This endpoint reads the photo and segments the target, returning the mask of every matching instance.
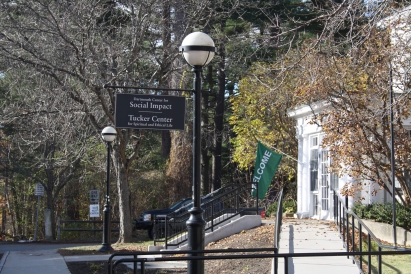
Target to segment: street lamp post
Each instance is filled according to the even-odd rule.
[[[187,222],[188,240],[188,250],[204,250],[205,224],[203,217],[203,211],[201,208],[201,198],[200,194],[201,182],[201,164],[200,160],[201,146],[201,75],[203,67],[209,63],[214,56],[216,49],[213,40],[207,34],[200,32],[194,32],[185,37],[179,50],[183,55],[188,64],[193,67],[193,71],[195,75],[194,82],[193,127],[193,168],[192,189],[193,207],[190,211],[190,216]],[[187,270],[189,274],[204,274],[204,261],[196,260],[188,260]],[[202,256],[204,253],[195,253],[190,256]]]
[[[104,208],[103,213],[104,213],[103,226],[103,242],[101,248],[98,250],[101,252],[107,252],[112,250],[110,237],[111,235],[111,226],[110,213],[111,209],[110,204],[110,199],[109,195],[110,195],[109,189],[110,183],[110,162],[111,144],[115,139],[117,135],[116,130],[112,127],[108,126],[103,129],[101,134],[103,139],[106,143],[107,147],[107,167],[106,188],[106,192]]]

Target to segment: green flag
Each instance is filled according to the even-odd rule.
[[[252,196],[256,197],[256,186],[258,183],[258,198],[263,199],[274,176],[277,170],[282,157],[282,155],[274,152],[259,142],[257,149],[257,153],[254,171],[253,178],[253,188],[252,193],[251,191]]]

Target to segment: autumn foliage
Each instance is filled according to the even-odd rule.
[[[395,173],[397,181],[401,188],[401,192],[397,190],[397,195],[406,204],[411,204],[409,185],[408,171],[410,161],[411,145],[406,121],[410,116],[410,102],[406,93],[394,93],[393,104],[390,104],[390,92],[392,87],[394,91],[400,91],[394,87],[396,78],[391,75],[399,75],[392,68],[391,62],[399,54],[405,54],[397,51],[390,41],[388,30],[373,30],[364,40],[360,47],[350,49],[345,51],[341,50],[335,55],[335,49],[329,48],[325,51],[312,51],[302,62],[312,69],[305,70],[302,77],[308,81],[296,90],[299,101],[308,104],[322,100],[326,102],[327,108],[319,115],[315,115],[312,121],[322,127],[325,135],[322,145],[328,148],[333,158],[332,171],[341,175],[348,175],[356,179],[356,184],[346,185],[342,190],[347,194],[352,195],[370,182],[377,182],[380,187],[391,193],[391,158],[390,110],[392,106],[394,117],[394,142],[396,168]],[[372,195],[380,189],[374,189]]]

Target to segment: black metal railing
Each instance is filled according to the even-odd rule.
[[[352,256],[353,262],[355,262],[362,273],[372,273],[372,255],[377,256],[377,265],[376,270],[378,274],[382,274],[382,256],[388,254],[388,253],[381,250],[386,249],[393,250],[391,255],[406,254],[411,254],[411,249],[391,246],[382,244],[380,241],[355,213],[348,209],[348,196],[343,200],[334,190],[333,194],[334,202],[334,222],[344,243],[347,252],[351,252],[348,256]],[[364,256],[366,256],[366,265],[364,268]],[[364,252],[364,246],[366,246],[366,252]],[[377,250],[372,252],[372,249],[376,249]],[[366,268],[366,272],[362,270]]]
[[[93,238],[97,238],[96,237],[96,233],[103,232],[103,221],[101,220],[61,220],[58,216],[57,221],[57,240],[60,240],[62,232],[69,232],[78,233],[82,232],[87,233],[93,233]],[[111,220],[111,232],[119,232],[119,227],[120,221],[116,220]],[[89,235],[85,237],[89,238]],[[102,234],[97,235],[98,236]]]
[[[241,185],[235,184],[227,185],[203,197],[202,198],[201,208],[204,210],[203,217],[206,222],[205,232],[213,232],[215,228],[239,216],[246,215],[254,215],[259,214],[265,208],[259,208],[255,197],[251,196],[252,183],[246,183]],[[166,249],[171,246],[179,246],[187,243],[187,230],[186,223],[190,215],[188,210],[193,205],[188,205],[187,207],[171,213],[165,216],[156,218],[154,221],[153,232],[154,230],[154,246],[158,243],[163,243]]]
[[[360,273],[365,273],[362,268],[364,256],[368,259],[367,273],[372,273],[372,256],[376,256],[378,261],[377,273],[382,274],[382,260],[383,256],[394,255],[411,255],[411,249],[405,248],[395,248],[392,246],[383,245],[358,217],[348,209],[348,199],[343,200],[334,191],[334,221],[343,241],[346,251],[344,252],[324,252],[302,253],[279,253],[279,248],[280,234],[282,223],[282,206],[283,192],[280,192],[277,210],[276,227],[274,241],[274,248],[240,249],[193,250],[168,250],[148,252],[116,253],[112,254],[108,261],[108,273],[115,273],[116,266],[123,263],[133,263],[133,270],[135,274],[139,265],[140,267],[140,273],[145,274],[145,262],[178,261],[203,260],[225,260],[229,259],[260,258],[272,258],[274,262],[273,267],[276,274],[277,272],[279,258],[284,260],[284,273],[288,273],[289,269],[290,258],[313,257],[330,257],[343,256],[352,259],[359,267]],[[186,254],[199,253],[207,254],[209,256],[171,256],[174,255],[188,255]],[[372,241],[377,245],[377,250],[372,251]],[[363,240],[367,241],[367,249],[363,250]],[[225,253],[224,255],[216,255],[214,254]],[[368,235],[363,235],[364,230]],[[390,249],[388,252],[382,249]],[[144,257],[138,256],[144,255]]]
[[[179,261],[200,260],[219,260],[253,258],[272,258],[276,259],[280,258],[284,259],[284,273],[288,273],[289,267],[289,258],[314,257],[328,257],[345,256],[349,257],[360,256],[371,256],[375,255],[379,256],[390,255],[411,255],[411,250],[393,251],[349,252],[341,252],[289,253],[285,254],[275,253],[275,248],[259,248],[255,249],[227,249],[205,250],[185,250],[163,251],[144,252],[122,253],[113,253],[108,260],[108,274],[115,274],[115,268],[119,265],[125,263],[133,263],[133,273],[137,273],[138,265],[140,265],[140,273],[145,274],[145,262],[151,262]],[[185,255],[199,252],[206,254],[210,254],[227,253],[224,255],[192,256],[176,256],[170,257],[173,255]],[[157,255],[163,255],[166,257],[153,257]],[[241,254],[226,254],[228,253],[243,253]],[[116,260],[115,257],[121,257]],[[143,255],[145,257],[137,257]],[[147,256],[153,256],[148,258]]]
[[[281,189],[279,196],[276,214],[275,226],[274,235],[274,254],[278,254],[280,246],[280,237],[282,225],[283,207],[283,189]],[[274,259],[274,264],[273,266],[274,270],[274,274],[278,274],[278,259],[276,256]]]

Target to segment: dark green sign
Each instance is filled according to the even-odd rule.
[[[252,196],[256,196],[260,199],[264,198],[274,176],[277,170],[282,157],[282,155],[274,152],[259,142],[258,143],[256,160],[254,170],[253,181],[254,185],[258,183],[258,195],[257,194],[255,189],[257,188],[256,186],[253,187]]]

